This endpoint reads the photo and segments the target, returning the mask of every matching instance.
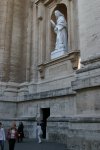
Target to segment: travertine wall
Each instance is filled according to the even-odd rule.
[[[26,66],[25,59],[26,55],[23,54],[25,53],[27,48],[25,50],[23,49],[24,47],[23,42],[25,38],[25,33],[26,28],[25,27],[27,23],[25,22],[26,16],[26,4],[27,6],[26,0],[21,0],[23,1],[17,0],[15,0],[14,3],[13,9],[13,13],[12,30],[11,44],[10,53],[10,81],[15,82],[22,82],[22,79],[23,77],[23,80],[25,80],[25,76],[22,77],[22,76],[23,68],[24,70],[24,75],[25,73],[25,67],[21,67],[23,66]]]
[[[99,51],[100,47],[100,31],[99,27],[100,21],[100,0],[64,0],[58,1],[44,0],[8,0],[8,4],[6,0],[0,0],[0,65],[0,118],[4,121],[5,125],[7,120],[9,117],[9,122],[15,119],[16,121],[23,120],[25,124],[26,135],[31,138],[35,136],[36,119],[43,116],[41,109],[48,108],[50,109],[50,115],[47,121],[47,139],[66,143],[68,147],[74,150],[80,149],[93,150],[98,150],[100,137],[99,135],[100,115],[100,106],[99,102],[100,98],[100,55]],[[66,11],[64,15],[67,16],[68,26],[68,41],[69,51],[63,56],[53,60],[50,59],[51,49],[51,43],[50,39],[52,40],[50,21],[54,9],[59,8],[63,5]],[[80,65],[79,56],[80,56],[83,66]]]
[[[0,1],[0,8],[1,12],[0,21],[1,28],[0,29],[1,33],[0,38],[0,54],[1,52],[0,58],[1,66],[0,64],[1,72],[0,70],[1,77],[1,81],[22,82],[26,80],[26,73],[27,55],[27,33],[27,27],[28,21],[27,17],[28,15],[28,11],[27,9],[29,5],[29,1],[24,0],[20,1],[16,0],[8,0],[10,1],[3,0],[5,1]]]
[[[6,15],[7,9],[7,0],[1,1],[3,0],[0,0],[0,81],[3,81],[5,72],[4,69],[4,63],[6,63],[6,58],[4,61],[5,52],[6,54],[5,49],[5,36],[6,38],[5,34],[6,22],[6,17],[7,13]]]
[[[7,118],[5,119],[10,118],[15,118],[16,116],[17,106],[16,108],[16,103],[12,102],[2,101],[0,101],[0,118],[2,119]]]
[[[88,57],[94,56],[99,54],[100,44],[99,45],[100,41],[100,30],[99,26],[100,22],[100,1],[98,0],[87,0],[89,1],[83,0],[78,0],[78,9],[79,25],[79,34],[80,38],[79,39],[80,43],[81,57],[82,61],[85,60],[89,59]]]

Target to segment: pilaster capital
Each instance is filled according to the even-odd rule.
[[[35,3],[34,0],[30,0],[32,1],[29,3],[31,3],[31,7],[33,7]]]

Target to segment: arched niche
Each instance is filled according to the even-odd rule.
[[[62,4],[58,4],[54,9],[51,16],[51,21],[52,19],[55,23],[56,21],[56,19],[54,14],[55,10],[59,10],[64,16],[67,22],[67,17],[68,19],[67,14],[67,8],[65,4],[61,3]],[[51,44],[51,49],[50,47],[52,53],[53,50],[54,51],[56,39],[56,35],[53,28],[52,27],[51,25],[51,40],[50,38]]]

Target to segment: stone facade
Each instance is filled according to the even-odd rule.
[[[100,22],[100,0],[34,0],[0,0],[0,120],[2,120],[5,126],[8,127],[11,121],[16,119],[17,125],[20,120],[24,122],[25,128],[25,135],[30,138],[35,138],[36,123],[38,119],[42,120],[44,129],[44,138],[54,141],[65,143],[70,150],[99,150],[100,146],[99,142],[100,138],[99,134],[100,130],[100,91],[100,40],[100,30],[99,26]],[[52,30],[50,22],[51,19],[55,21],[54,13],[55,9],[61,11],[65,16],[68,26],[68,52],[61,56],[55,59],[51,59],[51,53],[55,45],[55,36]]]

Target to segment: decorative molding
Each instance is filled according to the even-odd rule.
[[[35,0],[35,4],[38,4],[42,2],[42,3],[46,0]]]
[[[48,62],[44,62],[44,63],[38,65],[38,71],[39,69],[41,79],[44,79],[45,75],[45,69],[46,67],[54,65],[65,61],[70,60],[71,61],[73,70],[76,70],[78,67],[79,60],[80,52],[79,50],[75,50],[71,52],[66,55],[60,57],[56,59],[52,60]]]
[[[58,4],[61,3],[62,0],[56,0],[54,1]]]
[[[81,116],[77,116],[63,117],[50,117],[46,120],[49,122],[66,122],[69,123],[67,122],[72,123],[100,123],[100,117],[98,116],[83,116],[79,115]]]
[[[40,64],[39,66],[38,64],[38,71],[39,69],[41,79],[44,79],[45,75],[45,65],[44,64]]]
[[[34,100],[39,100],[37,99],[43,100],[41,99],[45,100],[49,98],[59,97],[66,96],[75,96],[76,94],[76,93],[74,90],[73,92],[71,88],[60,88],[62,89],[51,90],[37,93],[33,94],[24,95],[23,99],[21,99],[21,101],[25,101],[23,100],[27,101],[31,100],[29,101]]]
[[[89,71],[96,69],[100,69],[100,64],[92,64],[92,65],[85,67],[82,68],[76,71],[77,74]]]
[[[38,4],[40,0],[35,0],[35,4]]]
[[[70,59],[72,64],[72,68],[75,70],[78,69],[79,58],[80,54],[79,52],[75,53],[72,53],[74,54],[69,53],[69,59]]]
[[[76,50],[72,51],[68,53],[65,54],[67,55],[64,55],[58,58],[52,60],[48,62],[45,62],[44,64],[45,66],[49,66],[60,63],[61,62],[69,60],[71,61],[73,69],[76,70],[78,68],[78,64],[79,60],[80,52],[79,50]]]
[[[96,54],[92,56],[90,56],[86,59],[88,60],[84,60],[80,62],[84,65],[92,64],[90,63],[100,62],[100,53]]]
[[[34,2],[34,1],[35,0],[31,0],[30,4],[31,6],[32,9],[35,3]]]
[[[48,5],[53,2],[55,2],[55,0],[44,0],[44,5]]]

